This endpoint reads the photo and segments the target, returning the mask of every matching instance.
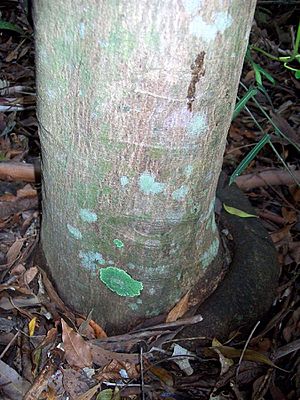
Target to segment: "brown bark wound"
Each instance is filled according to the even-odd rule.
[[[204,60],[205,56],[205,52],[201,51],[197,56],[194,62],[191,66],[191,74],[192,78],[188,88],[187,99],[187,106],[189,111],[192,111],[192,105],[195,99],[196,86],[199,81],[201,77],[205,75]]]

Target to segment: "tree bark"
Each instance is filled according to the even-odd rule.
[[[38,103],[38,115],[42,148],[43,198],[42,246],[53,278],[63,299],[77,310],[88,312],[94,308],[94,316],[109,331],[123,331],[138,320],[166,312],[189,291],[199,300],[205,299],[215,287],[221,275],[222,266],[219,260],[221,248],[214,218],[214,199],[224,149],[255,6],[255,0],[168,0],[126,0],[103,1],[93,0],[35,0],[36,52]]]

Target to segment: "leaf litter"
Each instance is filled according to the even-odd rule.
[[[268,146],[263,147],[244,172],[243,188],[270,234],[277,249],[281,268],[281,277],[276,299],[268,316],[244,349],[247,337],[235,331],[226,343],[211,342],[198,348],[196,353],[190,353],[181,342],[173,341],[174,331],[182,324],[192,323],[192,319],[181,319],[187,308],[188,294],[169,312],[167,321],[110,338],[99,324],[89,316],[73,314],[59,297],[46,273],[31,261],[39,235],[39,205],[40,183],[32,177],[41,154],[35,113],[34,50],[30,16],[23,7],[27,2],[7,2],[1,6],[1,19],[7,23],[0,37],[0,51],[3,62],[0,79],[0,155],[5,170],[0,170],[0,277],[0,398],[16,400],[55,399],[107,400],[148,398],[153,399],[226,399],[245,398],[295,399],[300,397],[299,356],[300,309],[299,304],[300,222],[299,214],[300,190],[285,173],[277,180],[278,171],[282,172],[281,165]],[[255,96],[280,130],[284,131],[290,140],[298,141],[300,130],[299,106],[297,92],[300,86],[294,75],[277,63],[257,53],[252,55],[256,65],[274,79],[276,84],[262,80],[273,105],[261,92]],[[258,6],[252,31],[251,43],[274,54],[283,46],[292,48],[292,33],[295,28],[299,5],[291,6],[279,4]],[[242,109],[230,127],[223,168],[229,176],[262,135],[246,110]],[[272,132],[272,125],[255,105],[250,95],[247,105],[266,133],[270,134],[286,163],[298,174],[299,168],[299,156],[288,140],[279,139]],[[255,72],[246,61],[241,80],[246,85],[254,84]],[[262,177],[258,185],[252,180],[257,176]],[[240,217],[247,217],[236,211],[232,211]],[[246,94],[240,89],[240,99]]]

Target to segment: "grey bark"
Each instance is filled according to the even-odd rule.
[[[214,199],[224,149],[255,6],[255,0],[184,0],[154,1],[35,0],[35,11],[38,114],[43,155],[43,212],[42,235],[43,249],[54,281],[64,300],[76,309],[87,312],[94,308],[94,317],[108,330],[117,331],[141,319],[167,312],[186,292],[191,291],[191,302],[204,299],[213,290],[221,275],[220,250],[218,234],[214,219]],[[196,294],[193,287],[201,287]]]

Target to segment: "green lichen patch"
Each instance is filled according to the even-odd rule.
[[[122,248],[124,247],[124,243],[120,240],[118,239],[114,239],[113,243],[114,243],[117,248]]]
[[[100,280],[113,292],[116,293],[120,296],[124,296],[133,297],[139,296],[143,286],[142,282],[140,282],[132,278],[129,274],[122,270],[116,267],[108,267],[100,270],[99,276]]]

